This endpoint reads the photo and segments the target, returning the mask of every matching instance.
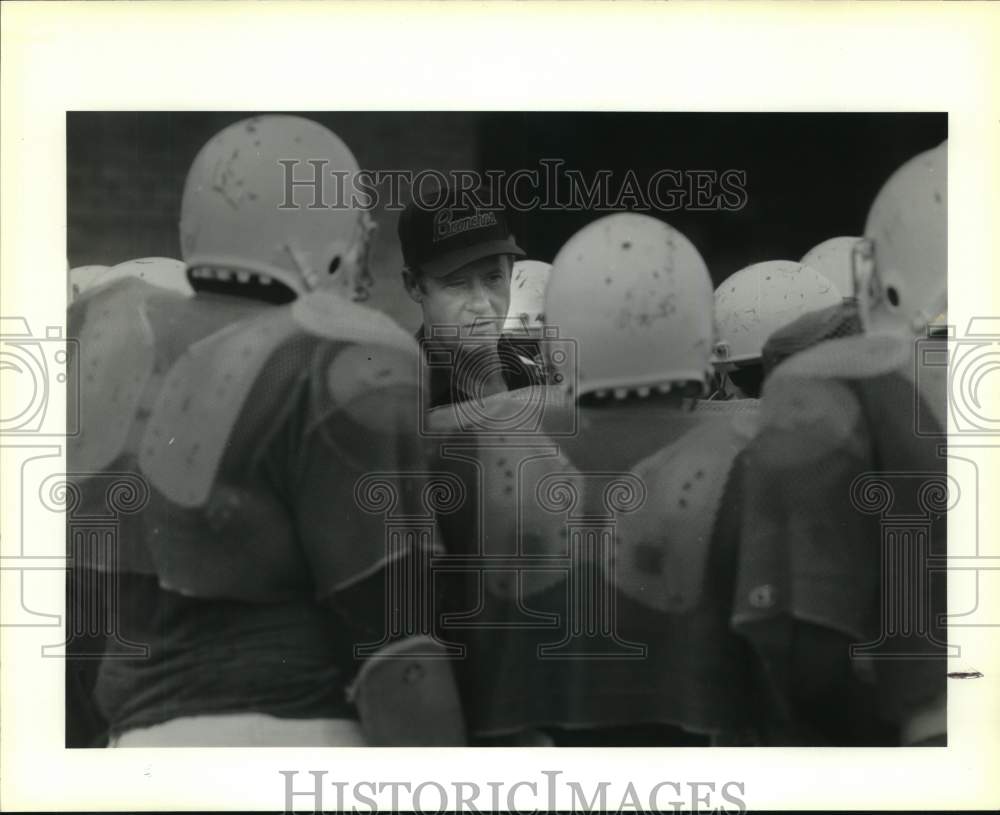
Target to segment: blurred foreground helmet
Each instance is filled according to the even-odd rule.
[[[947,295],[947,142],[908,161],[893,174],[878,193],[869,212],[865,228],[865,241],[859,244],[854,253],[854,272],[864,329],[876,333],[923,333],[930,321],[946,309]]]
[[[854,292],[853,275],[853,254],[855,246],[863,238],[850,236],[829,238],[814,247],[801,258],[801,264],[812,268],[829,280],[843,297],[852,297]]]
[[[322,125],[297,116],[275,115],[242,120],[222,130],[201,149],[188,172],[181,207],[180,232],[182,252],[196,288],[205,280],[260,285],[278,281],[297,295],[332,284],[331,273],[349,296],[364,300],[370,280],[367,274],[367,248],[372,226],[366,212],[349,199],[352,178],[360,171],[355,157],[341,139]]]
[[[70,290],[70,303],[89,290],[123,278],[137,278],[157,286],[188,296],[192,295],[193,291],[187,279],[185,264],[179,260],[162,257],[149,257],[130,260],[113,266],[83,266],[72,269],[69,274]]]
[[[711,373],[710,358],[713,339],[712,288],[708,268],[693,244],[682,234],[662,221],[642,214],[625,213],[606,216],[582,228],[561,248],[553,264],[545,296],[545,326],[564,340],[576,343],[579,376],[575,386],[567,380],[565,386],[578,396],[613,391],[617,397],[635,391],[645,396],[652,387],[663,391],[696,383],[703,389]]]
[[[841,302],[841,295],[830,281],[814,269],[791,261],[778,260],[753,264],[731,275],[715,290],[714,301],[718,339],[715,349],[715,363],[721,367],[759,363],[765,342],[771,334],[803,315]]]
[[[505,329],[515,334],[525,334],[540,335],[544,324],[544,305],[545,291],[552,265],[541,261],[531,260],[521,260],[514,263],[511,279],[510,292],[510,300]]]
[[[110,267],[103,265],[85,265],[69,269],[68,278],[67,305],[71,303],[86,291],[94,287]]]

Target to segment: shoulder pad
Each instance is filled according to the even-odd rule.
[[[70,368],[78,371],[78,388],[70,391],[79,398],[80,418],[80,434],[67,438],[67,451],[75,470],[81,472],[100,472],[124,452],[145,390],[154,371],[155,361],[155,339],[146,311],[146,299],[152,290],[150,286],[136,280],[122,281],[89,293],[71,306],[70,321],[75,320],[73,312],[82,313],[82,322],[75,347],[79,355],[79,365]]]
[[[563,391],[556,386],[544,385],[533,385],[495,394],[475,401],[442,405],[427,411],[427,427],[435,433],[458,432],[480,432],[493,434],[528,435],[537,435],[546,416],[566,407],[568,403]]]
[[[532,445],[486,441],[481,442],[478,453],[483,490],[484,510],[481,514],[483,547],[485,556],[518,555],[527,557],[564,556],[568,553],[565,506],[567,501],[582,502],[584,485],[580,474],[560,451],[558,445],[541,436],[533,440]],[[556,568],[545,570],[534,567],[520,571],[487,572],[486,583],[492,593],[513,598],[519,590],[528,597],[564,578],[564,572]]]
[[[183,506],[201,506],[207,501],[231,433],[251,389],[271,355],[284,341],[303,332],[322,339],[369,346],[368,355],[379,357],[377,362],[369,362],[356,351],[351,358],[332,364],[326,383],[337,380],[337,389],[330,392],[336,397],[348,401],[369,390],[386,369],[387,349],[394,349],[395,358],[408,353],[417,359],[416,342],[385,314],[352,303],[331,292],[317,292],[299,298],[289,306],[268,308],[267,312],[230,325],[190,347],[167,375],[142,442],[139,464],[155,485],[171,500]],[[351,378],[339,375],[353,364],[361,367]],[[388,376],[398,378],[401,367],[396,358]]]
[[[101,286],[107,281],[130,277],[142,280],[165,291],[170,291],[185,297],[190,297],[194,294],[186,274],[186,264],[180,260],[162,257],[145,257],[124,262],[110,268],[98,282]]]
[[[387,645],[363,663],[354,682],[347,689],[348,700],[355,704],[364,727],[365,746],[456,746],[465,743],[464,720],[453,668],[446,649],[427,636],[410,636]]]
[[[777,366],[772,376],[801,376],[834,379],[859,379],[872,378],[892,373],[905,372],[912,376],[911,365],[915,340],[889,336],[852,336],[826,341],[793,356]]]
[[[745,398],[745,399],[707,400],[696,400],[692,411],[705,414],[714,414],[731,415],[745,413],[755,413],[759,411],[760,399]]]
[[[855,436],[863,412],[856,394],[848,385],[839,380],[775,375],[765,385],[760,414],[760,433],[775,431],[795,434],[797,438],[787,452],[798,460],[818,458],[837,448],[850,444]]]
[[[232,324],[194,344],[178,359],[166,377],[155,404],[141,444],[139,461],[142,470],[165,496],[181,506],[202,506],[207,500],[230,435],[250,390],[267,360],[280,344],[300,330],[286,307],[275,307],[262,314]]]
[[[536,384],[513,390],[508,392],[508,398],[514,401],[536,403],[542,403],[548,406],[564,407],[571,404],[564,389],[556,385]]]
[[[418,354],[418,347],[414,337],[406,333],[393,319],[383,312],[354,303],[334,293],[320,290],[298,298],[291,306],[292,317],[301,329],[321,338],[366,346],[380,346],[396,349],[405,353]]]
[[[458,421],[456,409],[454,405],[450,404],[444,404],[426,411],[425,416],[425,425],[428,430],[435,433],[442,434],[461,431],[461,427]]]
[[[688,612],[698,605],[701,597],[717,513],[726,509],[720,506],[733,461],[748,440],[726,417],[706,417],[705,423],[636,465],[633,471],[646,486],[647,496],[642,508],[617,518],[618,554],[616,565],[616,580],[622,591],[637,602],[663,612],[674,613]]]
[[[374,345],[349,345],[339,352],[328,366],[326,373],[326,386],[335,406],[347,410],[353,419],[367,427],[383,428],[395,413],[394,406],[399,403],[388,404],[386,400],[392,398],[384,393],[384,399],[378,399],[379,393],[394,387],[410,387],[413,391],[412,408],[415,412],[423,407],[417,396],[419,358],[414,351],[401,351],[396,346]],[[413,419],[416,428],[418,419],[414,414]]]

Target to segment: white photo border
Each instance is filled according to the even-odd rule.
[[[987,4],[699,3],[316,3],[3,3],[2,13],[2,314],[24,318],[35,332],[65,324],[67,110],[502,110],[947,112],[949,119],[949,322],[962,331],[972,317],[1000,315],[997,291],[1000,155],[1000,9]],[[740,782],[749,808],[985,808],[1000,805],[998,734],[1000,730],[1000,650],[995,626],[951,630],[963,653],[952,670],[983,673],[983,677],[949,683],[949,748],[910,749],[416,750],[395,749],[171,750],[66,750],[63,746],[63,662],[40,657],[40,647],[53,641],[53,628],[0,628],[1,798],[7,810],[276,810],[285,807],[283,770],[296,770],[303,785],[310,770],[325,770],[331,780],[539,781],[541,768],[583,782],[607,778],[649,787],[664,781]],[[58,516],[20,500],[15,481],[31,446],[51,447],[53,472],[64,463],[58,440],[3,440],[2,553],[7,564],[30,532],[32,557],[61,557],[65,528]],[[1000,553],[995,496],[1000,454],[986,447],[978,451],[981,498],[978,530],[952,518],[950,539],[993,541],[993,558]],[[62,582],[41,570],[30,577],[33,607],[57,614],[63,607]],[[1000,572],[980,579],[979,608],[983,620],[1000,620]],[[4,622],[20,614],[18,592],[0,593]],[[962,610],[970,601],[952,574],[951,609]],[[52,410],[64,409],[64,394],[52,392]]]

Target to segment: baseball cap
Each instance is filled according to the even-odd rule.
[[[450,190],[442,190],[438,195],[438,205],[432,208],[425,208],[412,201],[402,212],[398,225],[398,233],[405,265],[433,277],[444,276],[471,262],[494,255],[510,255],[521,258],[525,254],[517,244],[510,231],[503,209],[475,206],[482,199],[473,192],[460,198]]]

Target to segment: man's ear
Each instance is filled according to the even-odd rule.
[[[411,299],[418,304],[422,304],[423,301],[424,291],[417,276],[411,269],[404,267],[402,271],[402,276],[405,288]]]

